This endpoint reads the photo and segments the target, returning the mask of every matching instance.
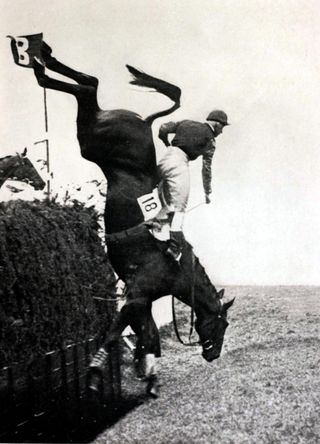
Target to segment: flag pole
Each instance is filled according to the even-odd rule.
[[[45,64],[41,57],[41,49],[43,33],[15,37],[8,35],[7,37],[11,39],[11,48],[14,60],[17,65],[32,68],[34,59],[38,58],[45,68]],[[51,188],[50,178],[51,176],[50,171],[49,144],[48,123],[47,100],[46,88],[44,88],[44,97],[43,95],[44,105],[45,133],[46,137],[44,140],[33,143],[36,144],[46,142],[46,160],[48,177],[47,180],[47,199],[50,200]]]
[[[48,122],[47,101],[47,97],[46,88],[43,89],[44,93],[44,108],[45,126],[45,130],[46,136],[45,140],[46,148],[46,160],[48,177],[47,182],[47,197],[49,201],[50,199],[51,190],[50,177],[50,155],[49,148],[48,127]]]

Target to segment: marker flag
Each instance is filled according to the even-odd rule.
[[[12,36],[8,36],[11,40],[11,48],[14,60],[15,63],[20,66],[29,68],[33,68],[33,61],[35,57],[41,62],[43,62],[41,55],[41,43],[42,45],[43,33],[37,34],[14,37]]]

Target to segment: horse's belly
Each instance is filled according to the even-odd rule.
[[[136,236],[131,236],[119,242],[108,242],[107,240],[108,253],[111,263],[117,274],[123,279],[135,269],[141,266],[155,256],[162,255],[160,246],[147,229],[144,233]]]

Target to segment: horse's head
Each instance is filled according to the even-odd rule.
[[[32,186],[36,190],[42,190],[45,186],[45,182],[39,174],[34,166],[30,160],[26,156],[27,152],[26,148],[22,154],[17,154],[16,159],[15,167],[12,173],[12,180],[19,180],[27,183]]]
[[[206,313],[197,319],[195,326],[203,349],[202,355],[206,361],[211,362],[215,359],[219,358],[223,344],[226,328],[228,327],[227,314],[228,309],[232,306],[234,299],[226,303],[221,302],[224,294],[224,290],[220,290],[217,294],[218,300],[218,310],[213,313]]]

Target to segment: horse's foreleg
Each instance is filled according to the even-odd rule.
[[[147,380],[148,384],[147,391],[153,396],[157,396],[158,391],[157,378],[155,364],[155,358],[160,356],[160,343],[159,332],[152,316],[151,305],[151,300],[156,298],[155,296],[159,294],[167,294],[172,284],[170,279],[163,279],[159,280],[159,276],[167,276],[169,267],[166,260],[159,261],[159,255],[157,254],[149,259],[148,263],[140,266],[133,277],[130,282],[130,290],[127,294],[127,302],[122,308],[119,314],[111,326],[108,332],[103,346],[98,352],[96,360],[94,356],[91,368],[102,372],[109,352],[119,339],[122,332],[129,324],[132,327],[138,338],[139,351],[139,358],[143,363],[143,375]]]
[[[142,332],[142,326],[130,325],[137,337],[136,347],[134,356],[134,360],[137,377],[141,379],[153,373],[152,366],[155,372],[155,358],[161,357],[161,348],[159,332],[151,313],[148,317],[147,321],[143,324],[147,326]],[[153,359],[151,355],[154,357]]]
[[[103,345],[102,345],[94,356],[89,366],[90,370],[94,370],[98,371],[103,372],[108,356],[108,355],[116,345],[122,333],[127,326],[135,324],[135,320],[142,304],[135,304],[131,303],[124,305],[113,321],[109,330],[106,335]]]
[[[159,332],[152,315],[151,306],[147,304],[142,311],[140,308],[138,315],[130,325],[137,336],[137,346],[134,359],[136,373],[139,379],[144,379],[147,384],[147,393],[154,397],[158,397],[159,393],[159,384],[157,371],[156,358],[160,357],[161,353],[160,340]]]
[[[109,354],[119,339],[124,329],[129,325],[131,325],[138,338],[138,354],[136,357],[139,363],[140,376],[147,382],[147,391],[152,397],[157,397],[159,389],[156,366],[156,357],[160,356],[160,342],[159,333],[151,313],[151,306],[147,303],[140,303],[132,300],[124,306],[112,324],[103,345],[94,356],[89,366],[90,379],[89,386],[92,389],[98,391],[103,377],[103,373]]]

